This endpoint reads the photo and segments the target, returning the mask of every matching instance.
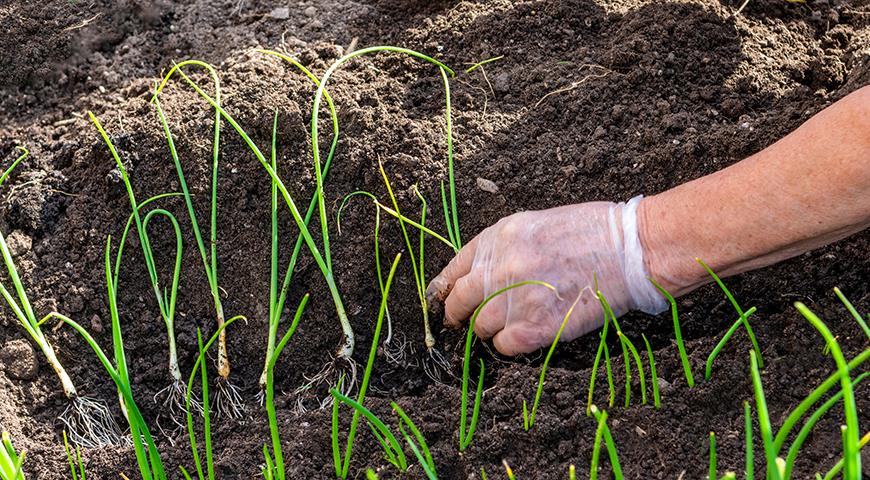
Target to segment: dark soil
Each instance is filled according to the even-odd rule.
[[[781,0],[753,0],[734,18],[738,2],[709,0],[677,2],[613,1],[437,2],[340,0],[294,4],[245,1],[60,1],[7,3],[0,9],[0,157],[7,166],[22,143],[32,152],[5,188],[0,229],[15,240],[17,261],[39,316],[56,308],[87,326],[106,350],[112,345],[102,259],[107,234],[117,239],[131,210],[111,156],[84,112],[97,114],[123,156],[139,199],[180,188],[148,91],[174,60],[198,58],[219,66],[226,107],[265,152],[276,108],[280,115],[278,150],[281,175],[300,205],[308,204],[313,183],[308,134],[312,85],[289,65],[250,50],[255,47],[283,49],[319,74],[350,48],[389,43],[427,52],[461,71],[470,63],[502,54],[504,58],[452,81],[460,218],[466,240],[508,213],[591,200],[624,200],[640,193],[650,195],[727,166],[767,146],[829,104],[870,81],[870,11],[866,3],[830,0],[795,5]],[[476,348],[489,366],[479,428],[467,453],[457,454],[459,381],[434,382],[423,374],[421,320],[409,266],[402,263],[390,302],[394,328],[416,348],[413,365],[396,369],[379,356],[367,405],[384,419],[392,419],[388,401],[395,400],[416,420],[432,448],[440,478],[478,478],[481,468],[500,479],[504,458],[521,479],[566,478],[569,463],[587,475],[596,424],[583,413],[596,335],[560,346],[549,371],[537,421],[531,432],[522,431],[521,403],[533,396],[542,355],[516,359],[494,358],[488,348]],[[382,159],[406,212],[419,214],[413,184],[430,200],[430,223],[443,232],[438,186],[445,177],[444,104],[440,75],[432,66],[391,53],[352,60],[330,82],[343,130],[335,165],[325,185],[331,215],[344,195],[360,188],[384,195],[376,164]],[[745,334],[739,331],[716,363],[713,379],[688,389],[676,353],[670,316],[631,315],[621,322],[630,338],[650,337],[663,385],[661,411],[640,403],[636,385],[631,408],[622,409],[622,384],[609,420],[627,478],[706,478],[708,431],[718,435],[720,470],[743,471],[743,401],[752,399]],[[864,232],[839,243],[727,282],[743,305],[759,307],[752,319],[764,353],[763,379],[774,425],[835,368],[819,337],[791,306],[800,299],[826,320],[850,358],[867,347],[867,340],[830,291],[839,285],[862,312],[870,312],[870,233]],[[217,421],[214,441],[220,479],[258,477],[269,429],[255,396],[264,354],[268,294],[269,182],[264,170],[225,123],[220,170],[219,259],[226,314],[249,317],[229,330],[232,379],[243,388],[250,418]],[[291,478],[333,478],[328,410],[293,414],[290,392],[327,362],[341,338],[332,303],[311,255],[304,254],[288,296],[288,314],[306,291],[313,295],[298,332],[278,364],[279,419]],[[39,359],[39,376],[19,375],[28,365],[0,369],[0,423],[28,453],[26,469],[32,479],[67,478],[56,418],[66,404],[48,364]],[[135,395],[153,427],[170,424],[151,397],[168,383],[165,336],[136,240],[130,240],[120,282],[121,313]],[[373,269],[371,207],[359,201],[344,216],[341,235],[330,225],[338,281],[359,340],[356,359],[363,362],[369,347],[379,296]],[[201,219],[207,218],[212,112],[184,83],[173,81],[162,97]],[[197,328],[213,332],[213,306],[183,204],[172,198],[162,204],[179,216],[185,243],[177,331],[183,372],[193,367]],[[710,350],[736,317],[721,292],[710,285],[678,301],[696,379]],[[112,400],[116,396],[109,379],[85,343],[69,328],[49,333],[62,361],[83,393]],[[798,462],[798,478],[806,478],[836,462],[843,413],[835,408],[817,427]],[[88,479],[138,475],[130,448],[85,450]],[[360,479],[368,466],[391,478],[399,476],[383,459],[372,436],[364,428],[357,441],[351,475]],[[157,434],[167,468],[192,465],[184,434],[170,438]],[[0,347],[21,351],[24,333],[5,306],[0,315]],[[461,332],[439,332],[439,347],[460,372]],[[397,226],[387,220],[381,236],[384,262],[403,249]],[[427,270],[430,279],[451,258],[451,250],[429,240]],[[870,426],[870,386],[857,388],[860,421]],[[281,230],[285,258],[297,231],[285,210]],[[152,232],[158,251],[170,252],[170,231],[161,225]],[[595,402],[607,405],[606,383],[600,375]],[[764,468],[756,424],[756,470]],[[478,178],[496,183],[496,194],[480,189]],[[422,478],[421,468],[413,465],[406,478]],[[168,252],[157,260],[168,269]]]

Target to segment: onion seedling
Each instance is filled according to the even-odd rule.
[[[377,426],[365,412],[363,406],[378,349],[381,331],[388,301],[389,292],[401,254],[397,254],[393,262],[385,284],[375,328],[372,339],[372,343],[356,401],[351,400],[336,389],[332,389],[331,393],[333,397],[355,408],[352,419],[344,452],[343,459],[339,450],[338,441],[338,403],[333,403],[332,430],[333,457],[336,475],[344,480],[348,476],[354,442],[361,414],[367,417],[373,425]],[[396,453],[398,462],[397,466],[404,471],[407,467],[400,446]],[[391,444],[392,448],[396,448],[397,443],[393,436]],[[392,435],[388,430],[380,433]]]
[[[424,330],[424,344],[428,353],[428,359],[431,363],[424,359],[424,372],[434,381],[440,381],[440,371],[449,371],[449,364],[440,352],[435,347],[436,343],[435,338],[431,331],[429,319],[429,309],[427,304],[425,270],[424,263],[424,243],[425,235],[424,231],[420,229],[418,255],[415,259],[414,249],[396,198],[383,165],[379,158],[378,163],[380,172],[393,207],[396,213],[405,243],[410,255],[411,265],[422,313]],[[425,227],[427,203],[415,185],[413,189],[422,204],[420,225]]]
[[[36,317],[2,232],[0,232],[0,248],[9,278],[13,284],[17,300],[4,285],[0,282],[0,292],[22,326],[40,349],[60,380],[63,391],[70,403],[58,418],[69,433],[73,442],[84,447],[95,447],[105,445],[116,445],[122,442],[122,434],[104,401],[80,395],[68,374],[59,361],[53,347],[44,334],[41,327],[48,320],[54,318],[66,318],[56,312],[51,312],[39,321]],[[0,177],[0,186],[8,177],[12,170],[27,154],[27,149],[20,148],[24,152]]]
[[[707,272],[714,280],[715,282],[724,293],[740,317],[742,324],[746,330],[752,344],[753,349],[756,353],[760,368],[763,368],[763,363],[762,354],[756,338],[752,329],[747,319],[748,315],[744,315],[744,312],[734,297],[721,280],[708,265],[699,258],[695,259]],[[709,375],[705,378],[709,380]]]
[[[738,318],[726,332],[708,356],[705,365],[705,380],[709,380],[712,375],[712,368],[715,360],[723,348],[740,326],[745,324],[746,320],[756,311],[756,307],[752,307],[738,316]]]
[[[645,375],[638,351],[631,341],[618,329],[617,334],[621,342],[625,343],[628,347],[635,361],[635,363],[639,373],[639,377],[642,400],[641,404],[645,405],[647,401]],[[630,374],[628,374],[626,382],[630,384]]]
[[[601,428],[603,424],[603,437],[607,448],[613,476],[616,480],[622,480],[624,477],[621,468],[614,440],[613,441],[612,435],[606,423],[606,412],[598,410],[596,406],[592,404],[590,410]],[[595,465],[595,470],[597,473],[597,464]],[[605,421],[601,421],[603,417]]]
[[[356,196],[367,196],[375,205],[374,236],[374,256],[375,266],[380,294],[383,296],[384,288],[384,280],[381,267],[379,239],[380,235],[380,215],[381,209],[378,205],[377,198],[369,192],[365,191],[355,191],[345,196],[337,212],[336,219],[336,225],[340,236],[341,232],[341,214],[351,199]],[[385,317],[387,330],[386,335],[382,343],[384,355],[388,363],[404,366],[407,365],[408,350],[414,351],[409,344],[404,338],[396,343],[393,342],[393,338],[392,321],[388,305],[385,311]]]
[[[571,305],[564,316],[562,321],[543,363],[540,374],[537,388],[531,410],[529,413],[525,399],[523,401],[523,422],[524,430],[527,431],[533,426],[536,414],[543,391],[544,381],[548,366],[562,333],[582,294],[583,289]]]
[[[612,321],[619,334],[619,329],[611,310],[606,300],[600,291],[596,290],[596,294],[601,304],[605,320],[605,325],[602,331],[601,343],[606,341],[606,335],[607,325]],[[626,373],[626,381],[625,408],[629,407],[630,401],[631,375],[629,354],[626,342],[620,341],[620,345],[622,349]],[[591,414],[592,398],[594,388],[595,376],[597,372],[597,361],[593,365],[593,369],[588,396],[587,407],[587,415]],[[599,346],[599,352],[595,357],[600,357],[601,344]],[[608,370],[608,375],[613,374]]]
[[[25,457],[25,453],[18,454],[13,445],[9,433],[4,430],[0,439],[0,479],[5,480],[26,480],[22,468],[22,464]]]
[[[329,253],[328,242],[327,218],[325,209],[318,139],[318,123],[319,107],[325,92],[325,88],[330,77],[342,64],[356,57],[367,54],[385,51],[390,52],[402,53],[425,61],[439,67],[443,78],[445,79],[446,97],[449,103],[449,86],[446,80],[447,72],[451,77],[455,75],[451,69],[439,61],[416,51],[398,47],[388,46],[374,46],[350,52],[337,60],[330,66],[324,74],[317,89],[312,107],[311,136],[317,186],[318,205],[324,238],[325,251]],[[448,144],[449,152],[452,152],[452,141],[450,141],[450,125],[448,122]],[[455,192],[452,199],[454,212],[455,208]],[[454,218],[454,224],[458,226],[458,219]],[[331,260],[327,262],[331,268]],[[453,159],[451,154],[448,159]],[[452,166],[452,161],[448,164]]]
[[[62,436],[63,438],[64,448],[70,469],[70,472],[72,480],[86,480],[86,472],[84,467],[84,463],[82,459],[80,446],[76,445],[74,450],[69,444],[66,432],[65,430]],[[78,472],[76,467],[76,466],[78,466]]]
[[[171,284],[168,294],[164,291],[162,301],[165,308],[161,308],[161,312],[167,331],[169,358],[169,370],[171,381],[170,385],[159,391],[154,396],[155,401],[161,396],[166,396],[162,404],[168,411],[173,422],[179,427],[184,427],[177,417],[185,411],[184,403],[187,392],[182,378],[178,363],[174,322],[175,318],[175,309],[180,276],[183,244],[179,225],[174,215],[163,209],[158,208],[148,212],[142,221],[142,229],[144,236],[148,238],[148,226],[151,220],[158,215],[167,219],[173,228],[176,242],[175,259]],[[136,214],[131,214],[128,218],[118,249],[118,256],[120,256]],[[138,204],[137,208],[141,211],[145,205],[161,198],[177,195],[178,194],[162,194],[148,199]],[[154,264],[154,258],[149,239],[147,246],[143,248],[147,252],[144,256]],[[118,284],[120,261],[114,266],[114,283]],[[192,406],[198,410],[202,409],[197,399]],[[159,289],[159,284],[154,287]]]
[[[480,371],[470,421],[467,420],[469,378],[470,374],[470,361],[472,341],[474,337],[474,329],[477,318],[482,310],[488,303],[501,294],[515,288],[530,285],[536,285],[546,287],[558,295],[556,288],[552,285],[546,282],[534,280],[528,280],[515,283],[496,291],[485,298],[475,310],[470,318],[467,331],[464,351],[460,414],[459,443],[459,451],[463,452],[471,443],[477,424],[483,387],[485,368],[483,359],[479,359],[480,365]]]
[[[448,176],[450,202],[448,207],[448,197],[444,182],[441,183],[441,194],[449,242],[447,242],[457,253],[461,247],[453,163],[452,117],[448,71],[451,77],[454,72],[436,60],[413,51],[394,47],[373,47],[353,52],[338,60],[327,70],[321,82],[312,112],[312,141],[316,173],[319,166],[317,139],[317,108],[321,92],[329,77],[342,63],[358,55],[369,52],[386,51],[400,52],[425,60],[438,66],[443,82],[446,102],[445,115],[446,119]],[[427,350],[429,363],[424,359],[424,370],[429,377],[440,382],[441,372],[449,370],[449,364],[442,354],[435,347],[436,341],[429,324],[429,311],[425,292],[426,288],[424,258],[425,223],[427,204],[425,199],[415,185],[414,190],[422,205],[421,222],[417,225],[420,229],[419,248],[419,257],[410,256],[415,282],[423,316],[424,332],[424,343]],[[383,166],[379,159],[379,168],[386,186],[408,250],[414,252],[405,224],[406,219],[402,215]],[[324,226],[323,237],[328,240],[325,214],[321,212],[321,221]],[[318,181],[319,200],[323,209],[322,182]]]
[[[755,396],[761,436],[765,454],[767,470],[768,474],[772,480],[782,480],[782,472],[779,470],[777,452],[774,446],[771,424],[761,380],[757,358],[756,354],[754,350],[750,350],[750,367],[752,380]]]
[[[184,411],[183,404],[186,393],[178,364],[175,331],[176,300],[179,284],[183,246],[182,236],[178,222],[173,214],[163,209],[155,209],[148,212],[143,219],[140,210],[147,204],[160,198],[175,194],[161,195],[137,203],[128,175],[112,142],[96,117],[93,113],[87,112],[100,133],[111,152],[126,188],[129,200],[133,211],[127,221],[118,250],[118,260],[120,258],[131,224],[135,223],[146,266],[159,311],[167,330],[169,357],[169,372],[172,380],[171,384],[158,392],[155,396],[155,400],[160,396],[165,395],[164,405],[168,410],[173,422],[181,428],[182,424],[176,417]],[[148,224],[157,214],[168,220],[173,228],[176,242],[174,267],[168,293],[161,284],[157,271],[156,262],[148,231]],[[114,265],[114,283],[117,284],[120,270],[120,260]]]
[[[160,85],[156,87],[152,99],[165,135],[185,201],[195,239],[199,250],[215,309],[218,329],[224,323],[225,319],[218,276],[217,233],[218,176],[221,123],[221,91],[219,78],[212,65],[194,60],[189,60],[174,65],[167,74]],[[212,157],[212,165],[208,249],[206,247],[182,167],[167,120],[159,102],[159,93],[174,72],[181,72],[181,68],[187,65],[197,66],[208,70],[214,85],[215,112]],[[217,361],[218,373],[217,390],[215,400],[215,413],[219,415],[224,414],[232,418],[241,418],[244,413],[243,402],[238,388],[229,379],[231,370],[226,339],[226,329],[219,339]]]
[[[824,323],[801,302],[796,302],[795,307],[820,334],[830,347],[831,356],[835,360],[840,377],[841,388],[843,395],[843,407],[846,420],[846,426],[843,433],[844,439],[844,479],[850,480],[859,478],[861,474],[861,460],[859,443],[860,439],[857,411],[852,383],[849,372],[849,368],[838,342]]]
[[[685,345],[683,340],[679,321],[676,301],[672,295],[651,278],[649,280],[663,296],[667,299],[671,306],[671,311],[673,322],[676,341],[678,350],[687,382],[690,388],[694,386],[694,380],[691,365],[687,355]]]
[[[465,74],[469,74],[478,69],[478,67],[482,77],[488,87],[489,91],[494,97],[495,91],[486,73],[485,65],[503,58],[503,56],[496,56],[473,64],[469,63],[470,67],[465,70]],[[476,87],[479,90],[483,93],[483,102],[482,117],[485,117],[487,109],[489,96],[487,94],[487,90],[480,86]]]
[[[610,397],[609,406],[613,407],[615,399],[615,391],[610,361],[609,349],[606,344],[606,340],[610,322],[609,314],[602,308],[604,315],[604,323],[601,331],[599,334],[600,339],[599,344],[591,370],[590,383],[588,390],[587,400],[586,415],[591,417],[591,409],[593,405],[593,396],[600,360],[603,352],[605,359],[606,372],[610,391]]]
[[[656,409],[660,409],[660,397],[658,379],[654,356],[649,342],[645,335],[641,334],[646,346],[650,367],[652,388],[654,400],[654,405]]]
[[[118,389],[122,409],[128,422],[138,466],[143,480],[166,480],[167,476],[161,458],[149,429],[134,399],[131,386],[122,335],[117,300],[117,286],[114,281],[112,264],[110,256],[111,246],[111,235],[106,241],[105,258],[105,266],[108,300],[110,311],[115,365],[114,367],[99,345],[87,331],[77,323],[59,314],[58,318],[75,329],[91,347]],[[121,259],[120,254],[116,259],[116,263],[120,263]]]
[[[849,300],[845,296],[838,287],[834,287],[834,291],[836,295],[844,305],[849,312],[855,319],[866,335],[870,340],[870,328]]]
[[[282,284],[275,301],[270,301],[271,312],[269,320],[270,328],[267,347],[266,358],[267,363],[274,349],[273,339],[277,337],[277,328],[289,288],[294,270],[305,238],[301,234],[296,237],[295,245],[285,272]],[[329,93],[325,91],[324,95],[330,112],[333,130],[331,146],[322,168],[322,175],[325,179],[332,163],[339,138],[339,126],[335,107]],[[277,57],[290,64],[305,75],[316,88],[320,83],[319,79],[305,67],[289,56],[276,51],[255,49],[257,52]],[[318,205],[318,198],[316,194],[312,197],[303,222],[308,226]],[[277,208],[277,183],[273,177],[272,182],[272,197],[273,225],[277,224],[276,214]],[[265,390],[266,376],[266,370],[265,365],[259,381],[261,392]],[[277,173],[277,166],[274,161],[276,132],[273,125],[273,171]],[[273,226],[273,256],[277,238],[277,233]],[[304,406],[300,400],[297,404],[297,409],[304,410]],[[273,260],[273,270],[278,268]],[[388,315],[388,331],[390,325]],[[307,388],[296,391],[301,392]],[[273,282],[277,282],[276,277]],[[270,289],[270,299],[272,298]]]
[[[211,430],[211,419],[207,371],[204,360],[206,350],[211,346],[211,342],[205,346],[203,345],[201,329],[197,328],[198,356],[188,382],[187,411],[187,430],[193,458],[199,480],[215,480]],[[191,411],[191,400],[192,384],[197,372],[199,369],[203,399],[202,409],[203,423],[207,478],[203,471],[193,423],[193,415]],[[182,465],[178,467],[186,480],[191,480],[191,476]],[[219,334],[230,322],[225,322],[223,326],[217,330]],[[217,338],[217,334],[212,337],[212,341]]]
[[[16,149],[21,153],[0,176],[0,187],[5,182],[15,169],[30,153],[26,147],[22,146],[16,146]]]
[[[615,315],[606,299],[599,289],[597,295],[606,315],[609,316],[614,325],[618,337],[622,346],[626,372],[626,390],[625,409],[630,405],[630,394],[631,380],[630,359],[627,352],[630,352],[635,362],[639,375],[639,379],[642,398],[642,404],[647,404],[645,376],[639,354],[632,342],[623,334]]]
[[[600,447],[606,425],[607,414],[606,411],[599,416],[598,416],[596,432],[594,438],[590,472],[590,480],[596,480],[597,478],[600,453]]]
[[[743,401],[744,409],[745,437],[745,470],[746,480],[754,480],[754,458],[753,435],[753,430],[751,412],[751,408],[748,401]]]
[[[448,199],[443,180],[441,183],[441,188],[442,206],[445,218],[445,225],[447,229],[449,238],[454,247],[454,251],[458,253],[462,246],[459,224],[454,172],[454,161],[451,106],[450,89],[448,77],[444,67],[439,68],[444,87],[446,101],[445,114],[447,141],[448,177],[450,202],[448,207]]]
[[[717,465],[716,446],[715,433],[711,431],[709,434],[709,467],[708,480],[717,480]]]
[[[336,393],[336,398],[352,407],[368,420],[373,434],[383,448],[386,459],[402,471],[407,471],[407,460],[396,437],[386,424],[368,409],[340,393]],[[395,402],[390,402],[394,410],[399,416],[399,432],[414,454],[421,467],[429,480],[439,480],[435,472],[435,462],[423,435],[414,423]],[[407,425],[413,435],[413,437],[406,432],[403,425]],[[417,442],[421,443],[419,448]]]
[[[272,179],[271,186],[271,245],[270,268],[270,281],[268,317],[268,330],[266,360],[265,366],[259,381],[261,402],[267,399],[267,391],[270,387],[268,380],[270,367],[270,362],[274,355],[277,338],[277,332],[284,303],[286,299],[287,289],[282,287],[279,294],[278,273],[278,191],[276,182]],[[273,123],[271,150],[271,166],[277,173],[277,137],[278,111],[276,110]],[[291,261],[292,265],[287,273],[290,274],[298,256],[299,249],[295,249]],[[283,463],[278,469],[283,479]]]
[[[117,151],[97,118],[92,112],[87,112],[111,152],[126,188],[133,212],[131,216],[135,222],[149,279],[157,302],[157,306],[166,328],[169,347],[169,372],[173,383],[157,393],[156,397],[166,393],[165,404],[173,414],[178,412],[185,394],[178,363],[175,341],[175,304],[178,291],[178,283],[181,270],[182,245],[181,230],[174,215],[163,209],[152,210],[142,219],[139,210],[147,203],[151,202],[154,198],[138,204],[126,169]],[[161,285],[148,232],[148,224],[155,215],[161,215],[171,222],[175,235],[175,265],[172,272],[172,281],[168,294]],[[122,235],[114,270],[114,283],[117,284],[121,264],[120,259],[131,223],[129,219]],[[173,416],[173,421],[181,425]]]

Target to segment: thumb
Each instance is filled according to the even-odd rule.
[[[460,251],[436,277],[431,280],[427,288],[426,295],[428,304],[434,308],[440,310],[445,300],[452,290],[458,279],[470,273],[477,248],[479,236],[477,236],[464,246]]]

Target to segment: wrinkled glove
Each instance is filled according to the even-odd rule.
[[[556,287],[558,294],[540,285],[526,285],[503,292],[484,307],[476,320],[475,333],[483,339],[492,338],[496,350],[506,355],[527,353],[552,343],[565,315],[573,302],[579,299],[560,339],[568,342],[603,325],[603,311],[594,291],[594,276],[603,295],[617,316],[634,309],[653,314],[666,310],[667,304],[647,279],[637,225],[637,207],[642,197],[638,195],[627,203],[593,202],[519,213],[506,217],[483,231],[463,248],[441,273],[431,281],[427,290],[430,306],[443,302],[446,326],[456,328],[463,324],[486,297],[500,289],[521,281],[532,280],[544,281]]]

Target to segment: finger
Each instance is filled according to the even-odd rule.
[[[483,300],[483,283],[474,272],[457,280],[454,287],[447,297],[444,303],[445,307],[444,324],[451,328],[456,328],[464,323]]]
[[[460,251],[437,276],[430,281],[426,291],[427,301],[430,305],[436,306],[442,304],[453,289],[457,281],[461,278],[469,274],[476,252],[479,236],[473,239],[460,250]]]
[[[474,330],[476,335],[483,339],[487,339],[491,338],[504,328],[505,328],[507,315],[507,304],[505,296],[499,296],[488,303],[483,307],[475,321]]]
[[[493,338],[493,344],[498,352],[507,356],[513,356],[532,352],[543,346],[540,333],[532,329],[524,327],[508,327],[498,332]]]

